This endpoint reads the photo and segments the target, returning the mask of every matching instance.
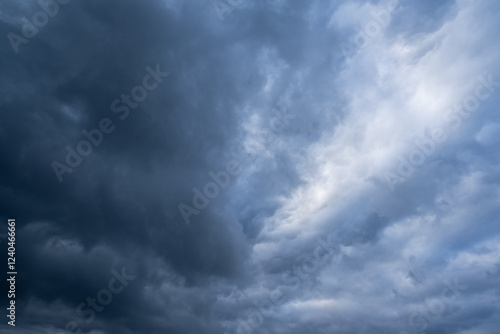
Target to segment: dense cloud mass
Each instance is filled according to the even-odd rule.
[[[0,196],[2,281],[0,295],[2,310],[1,333],[51,334],[214,333],[298,333],[497,334],[500,327],[500,115],[496,106],[500,103],[500,3],[493,0],[354,0],[145,0],[7,0],[0,2],[0,111]],[[16,219],[16,326],[8,320],[7,219]]]

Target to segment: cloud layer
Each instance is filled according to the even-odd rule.
[[[0,324],[1,333],[124,333],[450,333],[471,334],[496,333],[500,325],[499,309],[500,251],[499,206],[500,158],[498,151],[500,120],[497,110],[500,87],[498,36],[500,7],[495,1],[261,1],[70,1],[23,1],[0,3],[1,56],[0,105],[2,110],[0,187],[2,220],[17,218],[17,327]],[[124,284],[119,278],[134,276]],[[2,305],[9,303],[2,293]]]

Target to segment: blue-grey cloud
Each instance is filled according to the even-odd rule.
[[[493,1],[326,1],[172,1],[40,1],[3,2],[0,6],[1,57],[0,102],[2,113],[0,154],[4,158],[0,168],[1,219],[17,218],[17,328],[1,323],[1,332],[50,333],[182,333],[496,333],[499,323],[499,141],[500,117],[497,112],[500,87],[498,32],[500,6]],[[101,305],[106,290],[121,268],[134,277],[109,304]],[[0,261],[6,261],[7,253],[2,240]],[[86,155],[82,140],[92,145],[92,152]],[[95,309],[86,298],[97,298]],[[2,294],[2,306],[10,301]],[[157,78],[153,72],[169,73]]]

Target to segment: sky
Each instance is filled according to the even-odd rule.
[[[492,0],[306,0],[39,0],[8,0],[0,2],[0,158],[0,237],[2,334],[160,334],[249,334],[393,333],[398,334],[494,334],[500,327],[500,118],[497,107],[500,102],[500,2]],[[7,269],[9,219],[15,219],[15,298],[7,295],[13,289]],[[15,300],[15,318],[8,306]]]

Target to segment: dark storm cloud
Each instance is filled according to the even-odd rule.
[[[20,253],[19,265],[25,274],[18,284],[32,287],[22,291],[18,299],[24,307],[25,325],[41,323],[39,307],[31,307],[31,302],[51,308],[58,302],[73,310],[85,297],[97,293],[100,284],[106,283],[114,264],[124,262],[138,273],[138,278],[127,292],[130,306],[124,309],[116,305],[98,316],[93,325],[114,332],[120,328],[106,324],[105,319],[113,320],[115,314],[136,314],[148,301],[141,299],[142,288],[155,282],[149,277],[161,266],[169,266],[171,271],[187,277],[186,284],[199,284],[206,275],[235,276],[245,253],[245,241],[235,219],[225,213],[212,210],[199,219],[203,222],[195,229],[181,228],[175,207],[182,193],[187,193],[192,182],[203,178],[208,164],[218,165],[206,158],[207,144],[220,149],[228,142],[237,118],[233,110],[242,98],[231,83],[239,79],[251,85],[249,72],[236,75],[226,66],[234,60],[224,60],[224,51],[229,46],[226,41],[212,38],[204,28],[206,8],[199,3],[181,5],[182,17],[177,16],[161,2],[73,2],[60,7],[60,12],[16,54],[7,47],[3,48],[2,84],[3,136],[2,155],[8,158],[2,166],[2,211],[16,216],[20,223],[19,229],[26,242]],[[113,133],[104,135],[102,142],[60,185],[51,167],[54,160],[64,163],[66,145],[75,149],[78,142],[85,139],[80,131],[97,128],[101,119],[110,118],[116,128]],[[142,82],[146,65],[155,68],[157,63],[162,70],[171,73],[128,118],[122,121],[110,109],[111,102]],[[78,245],[74,257],[68,255],[57,260],[42,250],[59,240]],[[2,14],[15,16],[40,9],[34,4],[28,8],[15,8],[11,5],[3,5]],[[54,314],[44,323],[61,329],[68,320],[67,314]],[[19,30],[19,26],[5,22],[2,33]],[[172,307],[166,299],[158,301],[167,313]],[[104,258],[95,253],[96,247],[109,250]],[[141,259],[157,258],[156,265]],[[151,329],[164,327],[158,323]],[[129,322],[130,329],[138,327]],[[180,324],[169,324],[173,329]],[[30,283],[35,276],[38,282]]]
[[[254,332],[320,333],[354,333],[414,331],[425,324],[427,333],[476,331],[490,333],[498,322],[497,296],[498,174],[496,94],[492,95],[432,157],[393,192],[380,179],[422,130],[436,125],[440,110],[435,104],[461,103],[480,75],[497,77],[494,15],[499,7],[491,3],[474,6],[468,0],[412,3],[404,1],[380,34],[348,60],[339,46],[378,11],[388,7],[386,2],[271,1],[251,2],[236,6],[220,20],[209,1],[70,1],[62,5],[27,43],[19,43],[17,54],[7,36],[12,32],[22,36],[22,25],[42,9],[36,1],[10,2],[0,4],[1,57],[0,100],[2,119],[0,126],[2,164],[0,172],[1,217],[18,219],[18,328],[27,333],[55,333],[74,321],[84,334],[93,330],[108,333],[222,333],[254,328]],[[187,225],[179,211],[179,203],[193,204],[193,188],[201,189],[233,159],[243,168]],[[115,130],[105,133],[89,155],[59,180],[51,165],[56,161],[66,165],[67,146],[77,151],[86,131],[98,129],[103,119],[110,119]],[[90,320],[76,309],[90,297],[99,299],[99,294],[122,269],[135,278]],[[441,292],[453,279],[468,287],[438,314],[423,317],[419,308],[440,297]],[[153,81],[144,80],[154,70],[168,72],[137,106],[128,105],[122,94],[132,95]],[[336,252],[307,272],[320,239],[329,243]],[[277,112],[291,115],[283,129],[273,132],[273,141],[261,140],[273,126]],[[286,297],[268,313],[260,308],[280,287]],[[413,315],[420,319],[417,326],[407,320]],[[13,332],[2,323],[2,331]]]

